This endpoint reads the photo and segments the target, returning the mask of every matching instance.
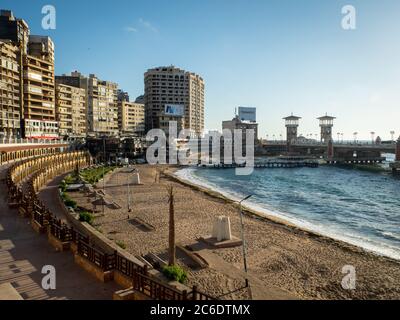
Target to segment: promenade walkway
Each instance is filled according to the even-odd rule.
[[[7,189],[4,181],[7,167],[3,165],[0,169],[0,285],[10,283],[25,300],[111,300],[113,292],[119,289],[114,282],[103,284],[75,264],[72,253],[67,252],[58,254],[48,242],[47,237],[38,235],[31,227],[29,220],[19,217],[16,210],[9,209],[7,205]],[[56,290],[46,290],[42,289],[41,283],[44,276],[41,272],[44,265],[53,265],[56,270]],[[53,203],[52,199],[54,190],[51,186],[42,192],[44,200],[49,203]],[[56,211],[54,207],[50,208]]]

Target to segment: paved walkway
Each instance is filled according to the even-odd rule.
[[[25,300],[42,300],[46,299],[55,300],[103,300],[112,299],[112,293],[119,289],[114,282],[103,284],[75,264],[71,252],[57,253],[49,244],[46,236],[35,233],[29,224],[29,220],[19,217],[16,210],[9,209],[7,205],[7,191],[4,179],[7,167],[3,166],[0,170],[0,284],[10,283]],[[41,286],[43,276],[41,272],[44,265],[53,265],[56,270],[56,290],[44,290]],[[53,187],[47,188],[44,192],[46,199],[53,203],[46,192],[54,192],[54,183]]]

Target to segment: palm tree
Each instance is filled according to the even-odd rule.
[[[171,186],[167,186],[168,197],[169,207],[169,248],[168,252],[169,260],[169,266],[173,266],[176,265],[176,256],[175,235],[175,221],[174,200],[174,191],[173,186],[169,185]]]

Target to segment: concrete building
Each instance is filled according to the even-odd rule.
[[[29,37],[29,33],[30,33],[28,24],[22,19],[18,19],[14,17],[12,11],[6,10],[0,10],[0,39],[7,39],[12,41],[14,45],[18,46],[21,50],[23,54],[27,54],[28,48]]]
[[[55,118],[55,94],[54,71],[54,44],[49,37],[30,35],[29,27],[24,20],[15,18],[11,11],[3,10],[0,13],[0,39],[9,39],[18,49],[16,54],[19,70],[19,110],[22,135],[28,138],[58,138],[58,125]]]
[[[58,83],[56,83],[56,110],[57,120],[59,123],[59,132],[61,137],[67,136],[70,137],[82,137],[86,136],[87,128],[87,121],[86,117],[87,113],[86,94],[85,89],[79,88]]]
[[[130,100],[130,98],[128,92],[126,92],[120,89],[118,89],[117,92],[117,97],[118,101],[124,101],[129,102]]]
[[[144,104],[130,102],[122,100],[123,101],[118,101],[118,114],[119,130],[122,135],[131,134],[140,135],[138,136],[144,135],[145,131],[145,108]]]
[[[21,136],[20,123],[21,116],[20,109],[21,94],[20,89],[20,65],[18,60],[19,50],[10,40],[0,40],[0,138],[4,137],[11,138],[17,138]]]
[[[119,132],[118,117],[117,84],[112,82],[100,80],[93,74],[91,74],[88,79],[88,118],[89,132],[98,135],[117,136]]]
[[[12,11],[6,10],[0,10],[0,37],[6,45],[2,45],[2,85],[2,93],[1,94],[3,98],[2,103],[2,122],[0,131],[10,137],[17,137],[22,135],[21,122],[24,112],[24,90],[23,86],[24,82],[24,75],[22,70],[23,60],[23,56],[27,54],[28,50],[29,34],[30,32],[28,24],[22,19],[18,19],[13,15]],[[12,85],[13,97],[11,98],[13,101],[14,107],[10,108],[10,101],[3,101],[10,98],[11,94],[9,90]],[[18,108],[15,108],[15,94],[19,94]],[[11,71],[13,74],[13,84],[10,83],[11,79],[9,77]],[[16,77],[15,79],[16,65],[18,69],[18,80]],[[13,63],[12,71],[9,69],[10,63]],[[16,50],[10,48],[11,45],[16,46]],[[4,67],[3,63],[9,66],[8,67]],[[10,70],[7,73],[4,69],[8,69]],[[18,87],[14,84],[18,81]],[[7,85],[3,84],[6,80]],[[6,85],[8,90],[4,89]],[[14,117],[18,116],[18,120],[19,121]],[[7,94],[7,98],[3,96]],[[6,118],[6,124],[4,121]]]
[[[160,67],[148,70],[144,75],[145,89],[144,97],[146,117],[146,131],[160,128],[168,132],[169,121],[178,121],[178,131],[180,127],[193,130],[196,134],[201,134],[204,129],[204,81],[199,75],[171,66],[168,67]],[[178,113],[170,113],[171,110]],[[179,114],[182,110],[183,114]]]
[[[233,136],[234,130],[242,130],[242,137],[243,145],[245,145],[246,139],[246,130],[254,130],[254,141],[256,145],[258,141],[258,123],[250,121],[243,121],[238,117],[240,116],[236,116],[236,117],[229,121],[223,121],[222,126],[222,130],[227,129],[231,130]]]
[[[29,37],[28,49],[30,55],[37,57],[43,60],[50,61],[54,63],[54,44],[50,37],[47,36],[31,35]]]
[[[87,119],[87,130],[88,134],[100,136],[104,135],[111,136],[117,136],[119,131],[118,114],[118,87],[116,83],[100,80],[93,73],[87,77],[76,71],[68,75],[57,76],[56,79],[57,83],[63,84],[74,87],[83,89],[86,91]]]
[[[23,80],[24,93],[23,122],[24,134],[26,138],[58,138],[58,125],[55,114],[55,90],[54,67],[54,45],[52,41],[49,37],[30,36],[28,47],[28,54],[23,56],[23,64],[24,82]]]
[[[75,87],[85,89],[86,93],[88,90],[88,78],[83,75],[79,72],[78,71],[74,71],[69,75],[64,74],[60,76],[56,76],[55,78],[57,83]]]

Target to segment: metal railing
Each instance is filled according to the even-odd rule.
[[[44,167],[58,166],[61,163],[71,161],[70,158],[80,162],[78,155],[83,156],[82,152],[74,152],[70,153],[62,153],[35,159],[39,164],[35,167],[32,159],[21,161],[11,166],[8,172],[6,180],[9,193],[9,197],[18,202],[18,206],[26,212],[31,211],[32,218],[41,226],[47,228],[51,235],[63,242],[69,242],[77,244],[77,254],[92,263],[105,272],[108,271],[117,270],[132,280],[133,288],[150,298],[156,300],[216,300],[216,299],[202,292],[198,291],[195,286],[191,292],[178,290],[164,283],[149,275],[145,264],[141,265],[132,261],[115,251],[111,254],[104,251],[91,244],[89,236],[81,233],[74,228],[69,226],[51,213],[39,199],[37,194],[35,188],[39,189],[46,184],[47,180],[60,173],[54,170],[50,176]],[[32,175],[27,182],[27,187],[25,191],[19,185],[22,181],[21,177],[27,177],[28,173]]]

